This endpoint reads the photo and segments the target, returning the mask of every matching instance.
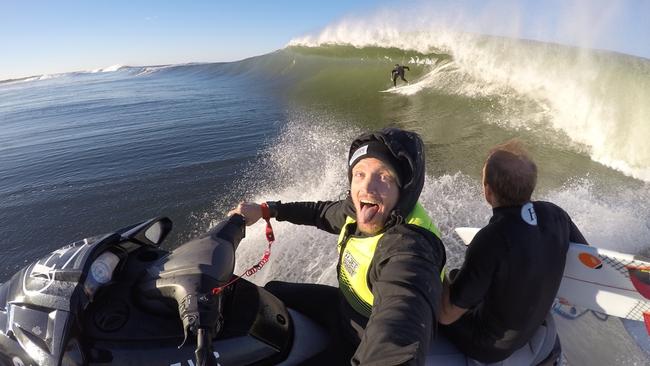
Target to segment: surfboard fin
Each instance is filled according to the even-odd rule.
[[[649,336],[650,336],[650,313],[648,312],[644,312],[643,315],[644,321],[646,328],[646,330]]]
[[[650,270],[641,268],[636,268],[628,266],[627,267],[630,279],[634,287],[641,295],[647,299],[650,299]]]

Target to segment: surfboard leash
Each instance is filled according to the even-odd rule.
[[[262,212],[262,217],[266,222],[265,234],[268,244],[260,261],[246,270],[243,274],[234,276],[229,282],[222,286],[216,287],[212,289],[212,294],[217,295],[223,291],[226,288],[244,276],[250,277],[262,269],[265,264],[269,261],[271,253],[271,247],[275,240],[273,229],[270,222],[270,211],[266,201],[260,205]]]

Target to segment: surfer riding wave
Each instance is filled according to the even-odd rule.
[[[408,81],[404,78],[405,70],[410,70],[408,66],[402,66],[398,64],[395,64],[395,68],[391,71],[391,78],[395,88],[398,76],[402,80],[408,84]]]

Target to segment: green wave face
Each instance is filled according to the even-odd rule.
[[[479,173],[484,153],[492,146],[514,136],[521,138],[547,163],[547,183],[561,184],[569,177],[584,174],[603,174],[607,180],[626,181],[626,176],[650,182],[650,150],[645,141],[650,135],[650,106],[643,101],[650,100],[650,61],[616,53],[581,49],[545,43],[481,36],[457,37],[458,43],[404,47],[354,46],[347,44],[324,44],[317,46],[292,45],[270,54],[224,65],[231,72],[252,75],[278,83],[278,90],[292,108],[328,116],[330,123],[367,129],[395,125],[419,131],[430,145],[436,145],[439,156],[433,156],[432,170],[443,173],[467,167],[468,158],[478,163],[469,163],[470,168]],[[390,72],[396,62],[410,67],[405,76],[410,85],[398,81],[399,90],[391,90]],[[550,163],[559,156],[566,164]]]
[[[406,99],[396,94],[382,92],[392,88],[391,71],[396,63],[409,66],[404,77],[411,83],[422,78],[432,71],[451,62],[451,56],[443,53],[423,53],[392,48],[369,47],[361,48],[346,46],[327,45],[320,47],[289,47],[282,51],[291,61],[290,78],[295,80],[290,89],[292,101],[309,108],[315,108],[330,114],[340,115],[342,119],[368,127],[378,127],[404,120],[409,111],[405,106]],[[398,86],[406,85],[402,80],[398,80]]]

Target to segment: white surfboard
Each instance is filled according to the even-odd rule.
[[[418,90],[422,89],[421,88],[420,86],[419,88],[417,83],[413,83],[413,84],[409,82],[410,83],[400,83],[400,85],[394,86],[389,88],[385,90],[380,90],[380,92],[385,93],[398,93],[401,91],[409,91],[414,88]]]
[[[559,302],[604,313],[616,317],[646,322],[646,326],[650,334],[650,259],[640,257],[576,243],[571,243],[568,251],[563,278],[557,296]],[[468,245],[480,228],[459,227],[454,229],[463,242]]]
[[[390,93],[395,91],[399,89],[399,87],[391,87],[385,90],[381,90],[378,92],[385,93]]]

